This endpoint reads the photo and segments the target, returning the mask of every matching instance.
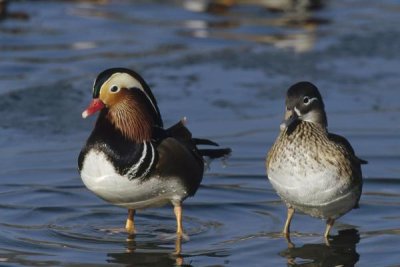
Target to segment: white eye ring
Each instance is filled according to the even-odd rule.
[[[305,96],[303,99],[303,103],[308,106],[310,104],[314,101],[318,101],[318,98],[315,97],[311,98],[309,96]]]
[[[120,91],[120,88],[118,86],[114,85],[110,87],[109,91],[112,93],[116,93]]]

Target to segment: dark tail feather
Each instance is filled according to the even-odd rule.
[[[200,155],[204,157],[205,156],[210,158],[211,159],[219,158],[229,156],[231,152],[231,149],[229,148],[224,148],[222,149],[199,149],[199,151]]]
[[[198,149],[199,152],[201,156],[211,158],[209,159],[213,159],[225,157],[230,155],[231,153],[231,149],[229,148],[223,148],[219,149]],[[208,139],[193,138],[192,140],[196,145],[204,145],[219,146],[218,144]]]
[[[184,117],[183,119],[171,127],[166,130],[167,134],[167,135],[175,137],[177,137],[184,140],[188,140],[192,139],[192,135],[191,133],[185,126],[186,119]]]
[[[186,142],[191,145],[194,145],[197,149],[197,145],[202,145],[219,146],[218,144],[208,139],[192,138],[192,134],[185,126],[186,122],[186,118],[184,118],[174,125],[163,132],[164,135],[169,136],[175,137],[181,140]],[[231,148],[223,148],[221,149],[198,149],[199,154],[204,157],[208,157],[211,159],[219,158],[227,156],[231,153]]]
[[[368,164],[368,161],[358,158],[358,159],[361,165],[362,164]]]
[[[192,138],[192,139],[196,145],[204,145],[219,146],[218,144],[208,139]]]

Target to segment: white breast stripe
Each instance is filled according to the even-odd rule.
[[[142,177],[146,176],[150,171],[153,165],[155,157],[155,151],[154,147],[150,141],[149,145],[150,144],[152,154],[151,161],[148,166],[148,167],[144,173],[143,173]]]
[[[135,177],[138,170],[142,163],[143,163],[147,153],[147,143],[145,142],[144,141],[143,146],[142,155],[137,163],[133,165],[127,173],[128,176],[132,176]]]

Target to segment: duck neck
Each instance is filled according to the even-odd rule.
[[[327,118],[325,112],[322,112],[312,111],[304,115],[302,115],[301,120],[319,125],[324,128],[327,128]]]
[[[143,104],[139,102],[134,99],[127,99],[116,105],[110,109],[107,115],[107,119],[113,124],[116,129],[120,131],[123,136],[128,139],[137,143],[141,143],[146,142],[151,140],[153,132],[153,119],[150,114],[147,113],[145,108]]]

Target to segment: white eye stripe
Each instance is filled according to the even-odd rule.
[[[306,95],[303,99],[303,103],[306,105],[308,105],[315,101],[318,101],[318,98],[315,97],[311,98],[307,96]],[[307,101],[307,102],[304,101],[308,100]]]
[[[158,114],[157,108],[155,104],[151,98],[148,94],[144,89],[141,83],[129,74],[125,73],[117,72],[119,73],[113,73],[108,80],[104,82],[101,89],[103,89],[103,86],[110,84],[112,84],[118,86],[119,84],[119,88],[136,88],[140,90],[146,97],[147,99],[151,104],[156,114],[157,113]]]

